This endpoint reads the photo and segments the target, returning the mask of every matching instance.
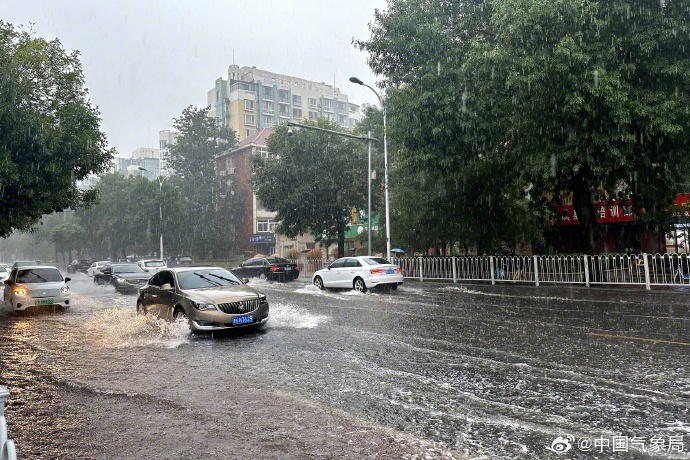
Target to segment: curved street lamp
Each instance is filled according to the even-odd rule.
[[[386,257],[389,261],[391,257],[390,224],[388,175],[387,156],[386,107],[383,100],[377,91],[371,86],[366,84],[357,77],[353,76],[349,78],[350,82],[364,86],[372,90],[377,97],[381,105],[383,112],[383,132],[384,154],[384,184],[385,206],[386,245]],[[369,216],[370,221],[371,223],[371,216]]]

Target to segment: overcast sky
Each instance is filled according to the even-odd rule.
[[[351,39],[369,39],[368,23],[373,20],[375,8],[386,9],[386,0],[167,0],[1,0],[0,19],[18,26],[32,23],[37,36],[49,39],[58,38],[66,49],[80,51],[86,84],[92,101],[100,110],[103,130],[111,146],[116,148],[119,156],[128,157],[134,149],[141,147],[158,147],[158,131],[171,128],[174,121],[188,105],[205,106],[207,92],[219,77],[227,78],[227,67],[234,62],[240,66],[253,66],[270,71],[335,85],[356,104],[377,103],[376,96],[367,88],[349,83],[348,78],[354,75],[373,86],[376,78],[366,64],[367,54],[355,49]]]

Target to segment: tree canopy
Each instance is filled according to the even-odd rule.
[[[106,169],[114,153],[107,148],[105,135],[99,129],[100,121],[99,112],[88,100],[78,52],[67,53],[57,39],[50,41],[35,37],[33,31],[16,28],[0,20],[0,120],[0,237],[8,236],[13,229],[27,230],[44,215],[68,208],[75,208],[94,201],[96,192],[80,190],[76,184],[91,174],[98,174]]]
[[[594,216],[595,199],[630,198],[640,217],[656,225],[665,225],[667,205],[683,188],[689,164],[687,148],[690,144],[690,10],[683,2],[650,0],[636,2],[579,0],[463,0],[456,2],[431,2],[424,0],[391,0],[387,11],[377,11],[369,40],[356,40],[355,45],[369,53],[369,63],[386,90],[391,137],[399,143],[395,164],[409,179],[419,178],[419,205],[445,213],[442,228],[431,226],[428,238],[445,238],[444,232],[469,242],[484,225],[498,228],[482,237],[494,246],[521,231],[527,236],[534,234],[527,226],[502,226],[505,221],[541,226],[555,207],[570,196],[580,219],[581,234],[576,246],[580,252],[592,252],[597,226]]]
[[[182,115],[173,122],[180,135],[175,143],[169,147],[169,167],[182,178],[179,182],[180,189],[185,198],[186,213],[187,219],[180,222],[180,246],[186,248],[185,253],[192,254],[197,258],[202,260],[208,257],[226,256],[237,248],[237,236],[233,222],[241,217],[242,208],[239,204],[239,197],[231,191],[221,190],[215,176],[215,158],[222,153],[233,149],[237,142],[236,135],[233,130],[217,123],[215,119],[209,116],[210,107],[198,108],[190,106],[184,109]]]
[[[268,139],[267,146],[271,156],[266,159],[254,156],[253,163],[254,174],[253,181],[256,195],[268,210],[277,212],[276,218],[280,223],[277,230],[289,237],[295,237],[310,231],[316,236],[322,235],[327,242],[337,240],[339,257],[344,254],[344,235],[346,226],[350,219],[352,208],[365,209],[367,201],[367,151],[364,143],[356,139],[350,139],[339,135],[302,128],[296,128],[290,137],[285,126],[278,126]],[[310,124],[316,128],[339,131],[338,125],[325,119],[319,119],[317,123]]]

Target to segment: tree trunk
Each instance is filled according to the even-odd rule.
[[[338,249],[338,258],[344,257],[345,235],[345,223],[339,220],[337,226]]]
[[[584,174],[577,174],[573,179],[572,185],[573,201],[573,206],[578,218],[578,232],[573,243],[576,252],[590,255],[594,254],[596,246],[596,241],[599,231],[599,225],[596,220],[596,211],[594,201],[594,197],[587,185],[584,179]]]

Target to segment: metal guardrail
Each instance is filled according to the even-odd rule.
[[[8,439],[7,424],[4,415],[4,407],[5,401],[10,394],[5,386],[0,386],[0,460],[17,460],[15,446],[13,440]]]
[[[405,278],[421,280],[478,281],[484,281],[492,284],[509,283],[517,283],[532,284],[538,286],[542,283],[555,284],[581,284],[588,287],[594,285],[638,285],[650,289],[654,286],[690,285],[690,260],[687,254],[643,254],[575,255],[490,256],[446,257],[397,257],[394,262],[402,267]]]

